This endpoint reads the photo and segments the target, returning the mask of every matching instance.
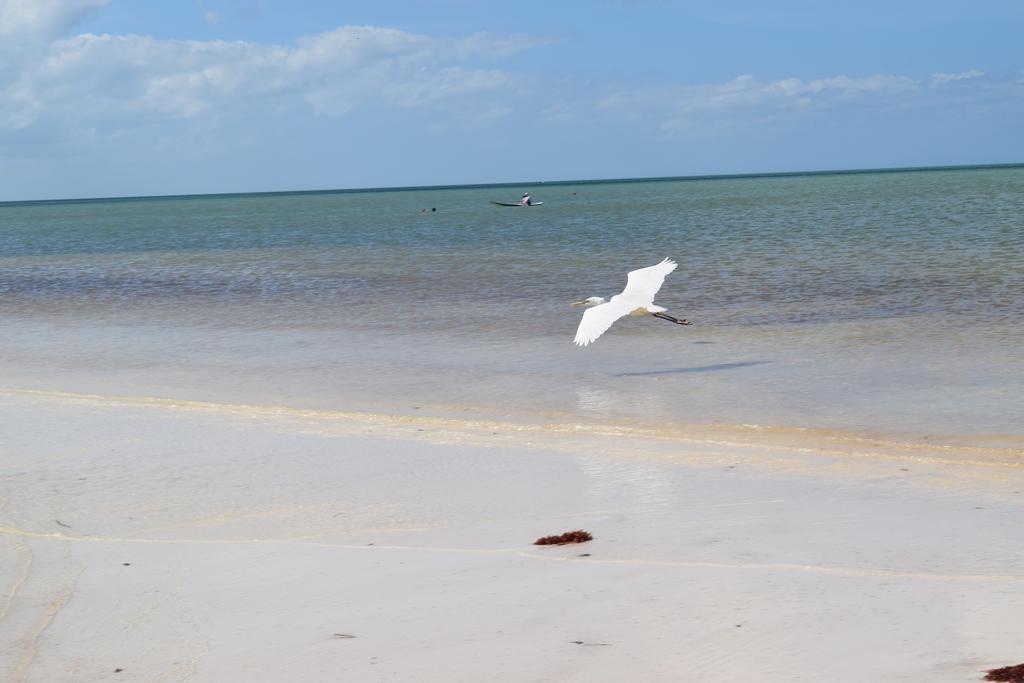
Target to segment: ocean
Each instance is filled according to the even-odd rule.
[[[36,202],[0,204],[0,390],[80,393],[467,419],[616,426],[671,432],[703,428],[845,434],[897,441],[1024,449],[1024,166],[1006,167],[475,187]],[[647,317],[622,319],[589,348],[571,344],[581,313],[570,302],[620,292],[627,272],[669,257],[679,262],[656,301],[693,324],[687,328]],[[500,208],[489,201],[514,201],[527,189],[543,207]]]

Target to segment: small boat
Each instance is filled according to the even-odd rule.
[[[531,204],[527,205],[519,203],[508,203],[495,201],[489,202],[497,206],[509,207],[528,206],[539,206],[543,204],[543,201],[539,202],[532,202]]]

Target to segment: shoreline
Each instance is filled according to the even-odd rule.
[[[528,445],[538,438],[580,437],[662,442],[693,447],[720,447],[740,449],[766,449],[840,457],[906,460],[942,465],[970,465],[990,467],[1024,468],[1024,434],[925,435],[915,440],[902,435],[836,429],[745,424],[699,424],[647,425],[625,422],[617,424],[587,420],[578,415],[549,414],[540,419],[520,415],[515,419],[496,419],[489,410],[479,408],[415,406],[415,410],[394,406],[387,412],[292,406],[285,404],[251,404],[181,398],[104,394],[4,387],[0,386],[0,397],[33,399],[60,403],[207,414],[244,419],[264,419],[296,424],[318,424],[336,434],[358,434],[374,428],[381,437],[430,439],[438,436],[476,445]]]

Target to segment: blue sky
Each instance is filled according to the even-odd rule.
[[[1016,162],[1024,162],[1024,4],[1016,0],[979,2],[674,2],[670,0],[610,0],[500,3],[463,0],[392,0],[329,2],[262,0],[0,0],[0,200],[474,183]]]

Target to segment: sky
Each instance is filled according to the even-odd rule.
[[[461,0],[0,0],[0,201],[40,199],[489,183],[1024,162],[1024,3],[1019,0],[854,2],[721,0],[522,0],[516,3]]]

